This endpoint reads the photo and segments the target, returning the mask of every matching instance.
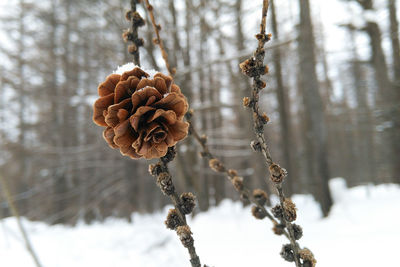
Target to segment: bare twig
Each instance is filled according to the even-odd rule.
[[[132,16],[131,21],[131,28],[133,36],[133,41],[135,44],[135,40],[138,40],[138,27],[134,20],[134,16]],[[135,51],[132,51],[132,53],[134,57],[134,63],[139,66],[140,66],[140,59],[139,48],[137,47]],[[131,0],[131,8],[132,12],[137,12],[136,9],[136,0]]]
[[[263,204],[256,200],[251,192],[251,190],[244,185],[242,179],[238,175],[236,170],[232,169],[227,169],[223,163],[216,157],[211,153],[209,148],[207,144],[207,140],[206,136],[200,136],[193,124],[191,120],[193,113],[189,111],[186,117],[187,121],[190,123],[189,130],[190,135],[198,142],[202,149],[201,156],[209,160],[210,166],[215,172],[220,173],[224,173],[238,192],[242,198],[247,199],[257,207],[261,210],[261,211],[266,217],[270,219],[274,226],[280,224],[270,213]],[[283,233],[286,237],[290,238],[288,234],[284,229]],[[216,168],[211,166],[213,165],[218,167]]]
[[[153,7],[149,2],[149,0],[145,0],[146,4],[146,7],[149,13],[150,19],[151,20],[156,37],[154,41],[159,47],[160,48],[163,59],[164,59],[167,70],[170,73],[168,74],[172,76],[175,74],[176,70],[171,67],[168,60],[168,55],[165,49],[163,41],[160,36],[161,25],[157,24],[155,20],[153,9]]]
[[[175,209],[170,210],[166,222],[167,227],[176,231],[181,240],[182,244],[187,248],[190,256],[190,260],[192,267],[201,267],[200,259],[197,254],[195,249],[194,242],[189,226],[188,226],[185,214],[190,214],[194,207],[194,197],[191,193],[186,194],[193,197],[192,202],[189,207],[184,203],[185,199],[181,196],[178,196],[169,171],[167,165],[175,156],[175,146],[168,149],[166,156],[162,157],[157,164],[151,164],[149,167],[149,173],[157,178],[157,183],[163,193],[169,197],[174,205]],[[179,219],[173,217],[176,213]]]
[[[168,228],[175,230],[182,242],[183,246],[187,248],[190,256],[190,260],[192,267],[201,267],[200,260],[195,250],[193,237],[187,222],[185,214],[189,214],[194,207],[194,196],[189,193],[185,195],[193,198],[185,201],[190,204],[184,203],[185,199],[179,196],[175,190],[171,175],[168,170],[167,163],[173,160],[176,154],[175,147],[170,147],[166,155],[160,159],[156,165],[149,165],[149,173],[157,178],[157,183],[163,193],[169,197],[176,208],[170,211],[165,222]],[[132,23],[129,32],[124,32],[123,36],[125,41],[131,41],[134,43],[129,47],[129,51],[134,57],[134,63],[140,67],[139,46],[143,45],[143,39],[139,39],[138,36],[137,28],[144,25],[144,21],[136,10],[136,3],[140,2],[136,0],[131,0],[131,10],[126,13],[126,18],[131,20]],[[152,7],[147,0],[146,3],[153,26],[157,36],[157,42],[159,45],[169,73],[172,77],[173,73],[168,62],[168,57],[159,34],[160,25],[156,26],[155,20]]]
[[[265,53],[264,44],[270,40],[271,36],[266,34],[266,19],[269,2],[268,0],[263,0],[262,17],[260,27],[260,32],[256,36],[258,41],[258,45],[252,57],[241,63],[240,66],[242,72],[248,76],[253,78],[252,93],[251,99],[245,98],[243,102],[244,106],[251,108],[253,115],[253,127],[257,140],[256,142],[253,142],[261,153],[262,153],[269,168],[270,176],[273,182],[279,197],[280,202],[280,206],[283,211],[282,221],[288,230],[291,247],[293,254],[293,259],[297,267],[302,266],[300,262],[299,252],[300,248],[296,241],[293,225],[290,223],[296,218],[291,218],[287,213],[287,208],[289,200],[285,198],[282,187],[282,183],[284,178],[287,174],[285,170],[278,165],[274,163],[264,135],[264,124],[268,123],[269,119],[265,113],[261,114],[259,106],[259,92],[267,85],[261,80],[261,76],[268,72],[268,67],[263,64]],[[294,204],[291,205],[292,211],[295,212],[294,208]]]
[[[4,196],[5,197],[12,215],[16,218],[18,226],[24,240],[26,248],[34,261],[36,266],[41,267],[42,266],[37,255],[36,254],[32,246],[28,236],[22,223],[19,214],[18,210],[14,203],[13,199],[8,186],[7,182],[4,177],[0,175],[0,182]]]
[[[157,182],[164,194],[168,195],[176,208],[172,211],[176,212],[180,220],[181,225],[174,228],[180,238],[182,243],[188,250],[192,267],[201,267],[200,259],[197,254],[195,249],[194,242],[191,231],[187,224],[185,213],[182,209],[183,204],[184,205],[182,197],[179,197],[177,193],[167,166],[168,162],[172,161],[175,156],[175,147],[171,147],[168,151],[166,156],[162,157],[156,165],[150,165],[149,168],[151,174],[157,178]],[[149,2],[149,0],[145,0],[147,9],[151,20],[156,37],[154,41],[159,47],[168,72],[172,78],[177,70],[172,69],[169,63],[168,56],[159,32],[161,30],[161,26],[156,23],[153,10],[154,10],[153,6]],[[171,228],[168,221],[170,218],[171,210],[166,220],[167,227]]]
[[[126,19],[130,21],[130,26],[129,30],[125,31],[123,34],[124,41],[130,41],[133,43],[132,44],[128,46],[128,52],[133,55],[133,60],[136,65],[140,66],[140,57],[139,48],[141,45],[142,47],[144,42],[142,38],[139,38],[138,32],[138,28],[144,25],[145,23],[143,19],[137,11],[137,6],[138,0],[130,0],[131,10],[129,10],[126,14]]]

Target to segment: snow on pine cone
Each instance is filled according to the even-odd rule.
[[[125,72],[121,75],[117,74],[112,74],[108,76],[104,82],[99,85],[98,90],[99,97],[94,104],[94,108],[93,121],[100,126],[106,127],[102,135],[111,148],[119,149],[121,153],[134,159],[142,158],[143,157],[147,159],[163,157],[167,152],[168,147],[174,146],[177,142],[185,138],[188,133],[188,123],[182,121],[188,109],[188,104],[186,98],[170,76],[157,73],[152,78],[138,66],[133,69]]]

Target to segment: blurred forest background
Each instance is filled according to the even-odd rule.
[[[148,171],[147,160],[134,161],[120,155],[118,151],[110,149],[102,138],[102,130],[92,122],[92,105],[96,97],[98,84],[119,66],[133,60],[121,36],[123,31],[130,26],[124,14],[130,7],[130,0],[1,0],[0,10],[0,174],[6,178],[20,213],[30,219],[56,223],[75,224],[79,219],[88,222],[114,216],[129,219],[132,211],[149,212],[159,209],[169,202],[161,195]],[[272,118],[266,129],[269,143],[276,161],[290,173],[284,187],[287,194],[310,193],[320,202],[325,213],[329,210],[330,198],[326,191],[328,179],[335,177],[345,177],[349,186],[371,183],[400,183],[400,81],[399,0],[337,0],[333,1],[301,0],[271,1],[266,29],[274,36],[267,46],[266,64],[270,66],[270,74],[266,76],[267,86],[262,92],[261,107]],[[254,36],[258,29],[262,1],[228,0],[154,0],[152,2],[171,63],[177,70],[175,81],[183,90],[195,112],[194,119],[198,131],[206,134],[213,152],[229,167],[236,168],[250,188],[260,187],[271,193],[264,180],[267,174],[261,155],[253,152],[248,144],[253,138],[250,112],[242,107],[242,98],[250,94],[251,82],[240,72],[238,64],[252,54],[257,42]],[[194,138],[188,136],[178,147],[178,155],[171,167],[179,191],[193,191],[198,199],[198,210],[203,211],[227,198],[240,199],[231,184],[208,168],[208,162],[198,156],[200,149]],[[154,35],[146,10],[140,5],[137,10],[148,22],[138,33],[146,41],[140,51],[143,68],[166,71],[158,49],[152,42]],[[0,218],[10,216],[7,203],[3,196],[0,200]]]

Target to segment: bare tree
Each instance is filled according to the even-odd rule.
[[[332,200],[328,184],[330,174],[328,163],[327,138],[326,125],[324,115],[324,110],[319,90],[319,86],[316,71],[315,47],[309,0],[299,0],[300,10],[299,40],[298,43],[299,65],[299,76],[305,115],[308,128],[306,134],[308,149],[312,158],[307,158],[308,161],[312,161],[313,164],[311,172],[317,186],[313,191],[321,205],[324,215],[327,216],[332,205]]]

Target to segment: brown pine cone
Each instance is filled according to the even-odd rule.
[[[160,73],[156,73],[153,78],[148,78],[149,74],[136,66],[133,70],[124,72],[122,75],[116,74],[109,75],[104,82],[99,85],[98,89],[98,93],[100,97],[94,104],[94,108],[93,121],[100,126],[106,127],[102,135],[111,148],[118,148],[123,155],[136,159],[143,157],[147,159],[163,157],[167,153],[168,147],[174,146],[177,142],[185,138],[188,133],[188,123],[183,122],[183,118],[188,109],[188,104],[185,96],[181,93],[180,89],[173,81],[171,77]]]

